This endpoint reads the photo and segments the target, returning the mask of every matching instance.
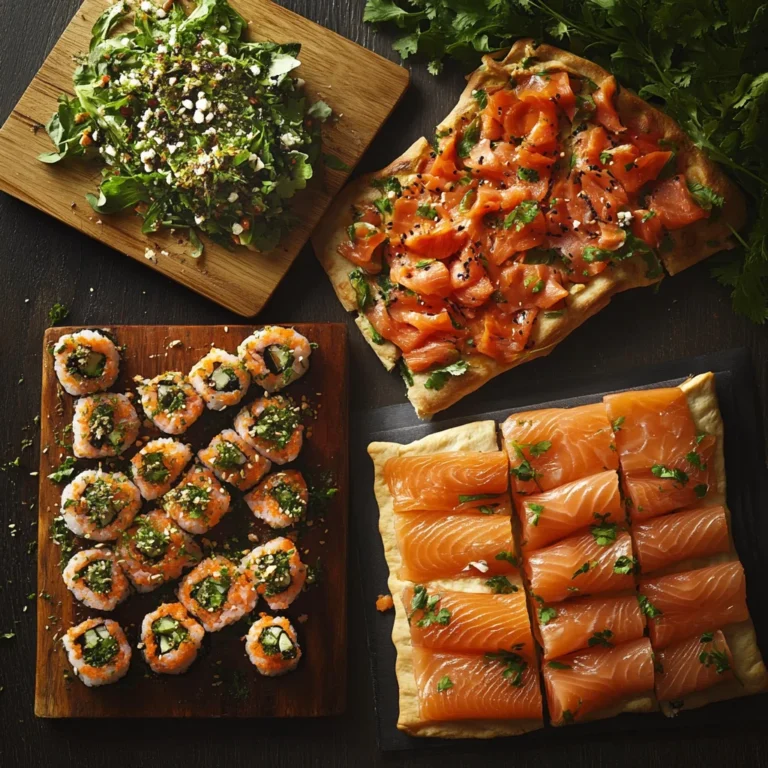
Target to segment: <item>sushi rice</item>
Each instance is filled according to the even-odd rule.
[[[179,587],[178,597],[187,610],[198,618],[207,632],[215,632],[235,622],[254,609],[258,599],[251,574],[239,571],[236,564],[224,557],[216,556],[202,561],[184,578]]]
[[[147,443],[131,460],[133,480],[145,499],[152,500],[168,492],[192,457],[192,451],[189,446],[171,438],[158,438]]]
[[[162,432],[175,435],[185,432],[203,413],[204,403],[186,376],[180,372],[166,372],[146,381],[137,387],[145,414]]]
[[[117,551],[118,561],[137,591],[144,593],[152,591],[168,581],[178,578],[186,568],[190,568],[201,560],[202,552],[199,546],[190,535],[181,529],[170,517],[159,509],[136,517],[135,525],[123,534],[118,542]]]
[[[246,638],[246,652],[251,662],[261,675],[272,677],[282,675],[292,671],[297,667],[302,655],[295,629],[286,617],[271,617],[263,613],[261,618],[252,624]]]
[[[203,627],[189,614],[182,603],[162,603],[156,610],[146,615],[142,622],[141,645],[145,661],[155,673],[176,675],[184,673],[196,659],[205,634]]]
[[[105,390],[112,386],[119,375],[120,355],[113,341],[104,333],[93,330],[82,330],[74,333],[63,335],[54,346],[54,368],[60,383],[68,394],[76,396],[91,394]]]
[[[275,529],[281,529],[295,524],[305,518],[309,497],[307,485],[301,473],[295,470],[284,470],[272,474],[262,481],[259,486],[245,496],[245,500],[255,517],[262,520]]]
[[[124,394],[103,393],[80,398],[75,405],[73,421],[73,452],[76,457],[90,459],[116,456],[122,453],[134,443],[138,436],[140,427],[140,420],[129,398]]]
[[[295,460],[298,456],[302,447],[304,426],[301,422],[300,410],[291,398],[279,395],[272,397],[260,398],[241,410],[235,419],[234,424],[236,432],[259,453],[275,463],[282,465]]]
[[[193,387],[206,403],[207,407],[212,410],[219,411],[239,403],[245,395],[251,383],[251,377],[245,365],[235,356],[224,350],[214,348],[199,361],[190,371],[189,379]]]
[[[241,560],[240,570],[249,575],[258,593],[262,595],[272,610],[283,610],[289,607],[302,591],[306,580],[306,567],[301,561],[295,543],[284,537],[278,537],[261,546],[254,549]]]
[[[218,523],[230,509],[230,496],[210,469],[200,464],[195,464],[187,473],[179,484],[163,496],[162,505],[167,514],[182,528],[192,534],[204,534]]]
[[[112,620],[101,617],[89,619],[69,629],[62,639],[70,663],[75,673],[87,687],[94,687],[113,683],[125,676],[129,669],[132,651],[124,632],[118,623]]]
[[[64,488],[61,501],[61,513],[68,528],[76,535],[90,540],[102,542],[117,539],[132,523],[141,506],[141,497],[138,489],[123,473],[109,473],[98,470],[85,470],[77,476]]]
[[[274,392],[284,388],[305,374],[309,368],[311,351],[310,342],[302,335],[293,329],[276,326],[268,326],[255,332],[241,343],[238,348],[238,355],[247,368],[255,382],[269,393]]]
[[[258,483],[271,469],[271,462],[260,454],[246,441],[232,429],[226,429],[214,437],[208,446],[198,452],[198,457],[203,464],[213,471],[218,478],[234,486],[240,490],[246,491]]]
[[[86,606],[96,610],[111,611],[130,595],[130,585],[113,552],[105,547],[79,551],[71,557],[63,572],[64,582],[76,598]]]

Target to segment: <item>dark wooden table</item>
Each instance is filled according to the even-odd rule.
[[[737,731],[621,734],[617,739],[585,740],[575,728],[570,739],[548,748],[528,747],[522,742],[473,756],[470,750],[382,757],[376,746],[373,702],[355,557],[350,557],[350,639],[348,715],[334,719],[313,721],[144,721],[60,722],[36,720],[32,711],[35,624],[33,600],[35,552],[28,549],[35,538],[37,443],[20,453],[22,439],[36,436],[33,420],[39,411],[41,341],[49,307],[58,300],[70,307],[72,324],[129,323],[166,324],[239,322],[237,317],[121,255],[99,245],[14,199],[0,194],[0,289],[2,321],[0,380],[4,417],[0,420],[0,464],[21,455],[21,468],[0,471],[0,634],[11,631],[17,636],[0,642],[0,764],[4,766],[124,765],[201,766],[484,765],[491,761],[524,766],[639,766],[768,765],[768,734],[764,728],[746,725]],[[703,264],[661,284],[658,294],[648,290],[624,294],[561,345],[552,356],[510,372],[473,396],[477,404],[502,397],[511,388],[534,388],[553,377],[565,378],[586,371],[617,370],[739,346],[750,347],[763,399],[768,393],[768,333],[733,315],[727,294],[709,276],[709,266]],[[76,0],[0,0],[0,122],[6,117],[80,3]],[[361,164],[366,171],[384,164],[432,127],[451,107],[462,85],[461,73],[454,70],[435,80],[419,62],[414,68],[412,88]],[[342,321],[346,318],[309,246],[298,259],[259,321]],[[350,321],[353,412],[403,401],[402,382],[386,376]],[[393,59],[388,38],[361,24],[363,0],[283,0],[285,5]]]

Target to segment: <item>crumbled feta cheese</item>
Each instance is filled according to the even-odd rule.
[[[159,7],[156,11],[156,15],[158,19],[162,19],[166,17],[167,14],[165,10]]]
[[[155,251],[150,248],[146,248],[144,254],[145,259],[152,261],[156,261],[156,255]]]
[[[228,202],[233,203],[237,201],[239,197],[238,193],[234,192],[232,192],[228,197]]]
[[[222,33],[226,33],[228,30],[226,25],[221,25],[219,29],[220,32]]]
[[[228,110],[227,106],[223,102],[219,102],[217,106],[218,111],[223,114],[227,112]]]
[[[249,157],[249,162],[254,163],[254,171],[260,171],[265,167],[263,162],[259,156],[255,154],[251,154]]]
[[[161,44],[157,46],[157,51],[159,54],[163,54],[167,53],[168,50],[166,46],[162,44]]]
[[[202,124],[205,120],[205,115],[200,110],[196,110],[193,115],[193,121],[197,124]]]
[[[151,138],[155,136],[157,132],[157,131],[153,129],[147,132],[147,138]]]
[[[210,112],[206,115],[205,116],[205,121],[209,123],[213,121],[214,117],[214,113]]]
[[[629,211],[619,211],[617,214],[618,225],[621,227],[626,227],[630,224],[633,219],[633,214]]]
[[[171,86],[175,85],[177,82],[177,78],[175,77],[170,77],[168,80],[168,84]]]
[[[280,140],[282,145],[286,148],[290,148],[300,143],[300,139],[295,135],[288,132],[281,135]]]
[[[200,45],[204,47],[207,47],[211,45],[211,41],[208,39],[204,39],[200,41]]]
[[[115,157],[116,155],[116,149],[111,145],[106,145],[104,148],[104,152],[111,157]]]
[[[154,149],[150,148],[150,149],[140,153],[140,158],[143,163],[149,163],[157,155]]]
[[[579,220],[573,220],[573,229],[576,230],[580,227],[581,223]]]
[[[185,99],[182,101],[182,105],[187,109],[192,110],[194,107],[194,103],[190,100],[192,99]]]
[[[196,109],[203,111],[207,110],[209,103],[207,99],[203,96],[204,97],[199,97],[195,104]]]
[[[205,220],[207,218],[203,215],[196,215],[195,218],[195,222],[198,226],[202,224]]]
[[[228,51],[228,46],[226,42],[221,42],[218,49],[219,53],[220,56],[224,56],[227,55]]]
[[[148,13],[152,8],[152,3],[147,0],[143,0],[140,5],[140,8],[143,12]]]
[[[257,76],[261,73],[261,69],[259,65],[255,64],[250,67],[250,69],[251,73],[255,76]]]
[[[142,132],[146,130],[146,122],[142,120],[137,123],[137,128]]]
[[[232,233],[235,235],[239,235],[244,231],[242,226],[238,223],[234,223],[232,226]]]
[[[169,154],[173,155],[177,150],[179,148],[180,144],[174,144],[172,143],[167,145],[167,149],[169,153]]]

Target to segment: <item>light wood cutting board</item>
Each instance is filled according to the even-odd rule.
[[[183,676],[157,676],[150,671],[136,646],[143,616],[164,602],[174,602],[178,579],[146,594],[134,593],[111,613],[101,613],[79,604],[66,588],[61,575],[59,547],[50,539],[51,522],[58,513],[64,483],[58,485],[46,477],[59,466],[65,452],[56,441],[69,442],[65,427],[71,423],[75,399],[60,390],[48,348],[73,327],[48,328],[44,338],[41,414],[41,453],[39,480],[37,642],[35,715],[48,718],[93,717],[311,717],[343,713],[346,693],[346,560],[348,481],[347,332],[342,324],[299,324],[294,327],[315,344],[309,373],[282,391],[300,403],[305,397],[317,416],[308,420],[305,441],[298,459],[286,467],[301,470],[310,485],[323,486],[330,481],[339,490],[324,510],[297,529],[299,554],[305,563],[322,567],[319,583],[300,595],[284,613],[297,630],[303,653],[298,669],[283,677],[261,678],[246,656],[242,639],[249,627],[244,619],[215,633],[206,633],[198,659]],[[134,375],[151,377],[167,370],[188,371],[213,345],[231,351],[254,330],[252,326],[109,326],[125,349],[119,378],[111,392],[135,390]],[[90,689],[72,675],[60,637],[69,627],[98,614],[115,619],[123,627],[134,651],[128,676],[114,684]],[[281,534],[256,520],[244,502],[242,492],[228,486],[233,501],[229,513],[205,535],[194,537],[202,545],[212,541],[220,551],[235,553]],[[207,409],[181,438],[197,451],[222,429],[230,427],[240,405],[218,413]],[[96,467],[96,460],[78,460],[75,473]],[[242,403],[248,404],[263,392],[254,384]],[[156,429],[142,427],[141,438],[161,436]],[[158,504],[144,501],[141,512],[157,508]],[[259,601],[256,611],[268,610],[264,600]],[[89,546],[87,540],[79,539],[77,549]],[[137,448],[131,447],[124,455],[132,456]],[[105,471],[113,460],[102,460]]]
[[[59,93],[72,94],[73,56],[87,50],[94,19],[110,4],[107,0],[85,0],[0,131],[0,189],[34,206],[103,243],[138,260],[220,304],[244,316],[254,316],[264,306],[350,172],[327,169],[320,161],[314,181],[295,198],[295,210],[301,223],[272,252],[261,254],[239,248],[231,252],[207,240],[205,255],[199,262],[189,256],[191,249],[186,239],[166,233],[141,234],[141,218],[130,213],[108,216],[95,214],[83,196],[96,189],[100,180],[99,163],[68,160],[53,167],[36,160],[39,153],[53,149],[43,126],[55,111]],[[325,100],[341,118],[323,128],[323,152],[337,156],[352,169],[405,91],[409,78],[408,71],[372,52],[268,0],[231,0],[231,5],[249,22],[249,37],[279,42],[301,42],[301,68],[296,72],[306,81],[309,98]],[[147,247],[155,251],[157,262],[145,259]]]

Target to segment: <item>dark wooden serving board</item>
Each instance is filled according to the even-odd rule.
[[[600,401],[607,392],[678,385],[690,375],[713,371],[725,430],[724,445],[727,481],[727,499],[737,551],[746,573],[748,603],[763,656],[768,659],[768,590],[763,588],[765,571],[768,566],[768,518],[763,514],[768,498],[768,473],[763,465],[764,447],[760,428],[761,420],[748,351],[733,350],[617,374],[610,372],[570,379],[567,383],[553,380],[547,389],[511,392],[505,400],[485,404],[481,410],[460,404],[459,412],[427,423],[419,422],[408,404],[380,408],[355,421],[352,439],[352,486],[357,512],[353,524],[362,576],[362,588],[378,722],[379,747],[386,751],[436,748],[451,749],[468,748],[487,752],[495,746],[519,748],[563,742],[588,735],[601,737],[619,733],[690,729],[722,731],[724,727],[736,728],[748,722],[766,722],[768,694],[720,702],[695,710],[682,711],[672,720],[659,713],[632,714],[560,728],[549,727],[515,738],[462,741],[410,737],[397,729],[399,698],[395,669],[396,652],[391,640],[394,612],[379,613],[375,609],[376,596],[387,592],[388,569],[378,529],[378,508],[373,492],[373,467],[365,449],[368,443],[377,440],[409,443],[429,434],[472,421],[492,419],[499,423],[511,413],[524,410],[554,407],[571,407]]]
[[[184,676],[159,676],[152,674],[136,647],[142,617],[161,603],[175,601],[176,581],[148,594],[134,594],[108,615],[80,605],[62,583],[59,547],[48,538],[51,521],[59,512],[61,486],[46,478],[58,466],[64,451],[55,442],[71,419],[75,399],[60,390],[48,348],[62,335],[76,329],[66,327],[47,329],[44,337],[39,498],[38,593],[51,596],[38,600],[35,714],[41,717],[282,717],[334,715],[344,711],[346,688],[346,559],[348,488],[348,385],[346,328],[339,324],[303,324],[293,326],[319,346],[313,351],[309,373],[284,391],[298,402],[305,396],[318,415],[308,423],[303,450],[293,466],[302,471],[310,484],[329,472],[338,491],[323,515],[301,534],[298,544],[303,561],[310,564],[322,563],[321,583],[304,592],[285,613],[297,630],[304,655],[296,671],[281,678],[262,678],[247,659],[242,639],[249,627],[244,620],[213,634],[207,633],[197,660]],[[150,377],[169,369],[186,371],[214,345],[235,352],[238,344],[253,331],[253,326],[108,326],[126,348],[119,379],[111,391],[135,391],[134,375]],[[59,637],[72,625],[97,614],[112,617],[124,628],[134,651],[128,676],[115,684],[91,690],[73,676]],[[228,486],[233,502],[229,514],[203,538],[222,544],[228,540],[233,551],[257,546],[246,537],[255,533],[261,542],[278,534],[255,520],[238,491]],[[232,423],[237,407],[218,413],[207,410],[182,438],[198,451],[215,434]],[[254,384],[242,403],[249,403],[262,392]],[[156,430],[143,427],[141,438],[159,436]],[[76,473],[97,463],[79,460]],[[154,508],[154,502],[144,502],[143,512]],[[268,610],[261,599],[256,611]]]

